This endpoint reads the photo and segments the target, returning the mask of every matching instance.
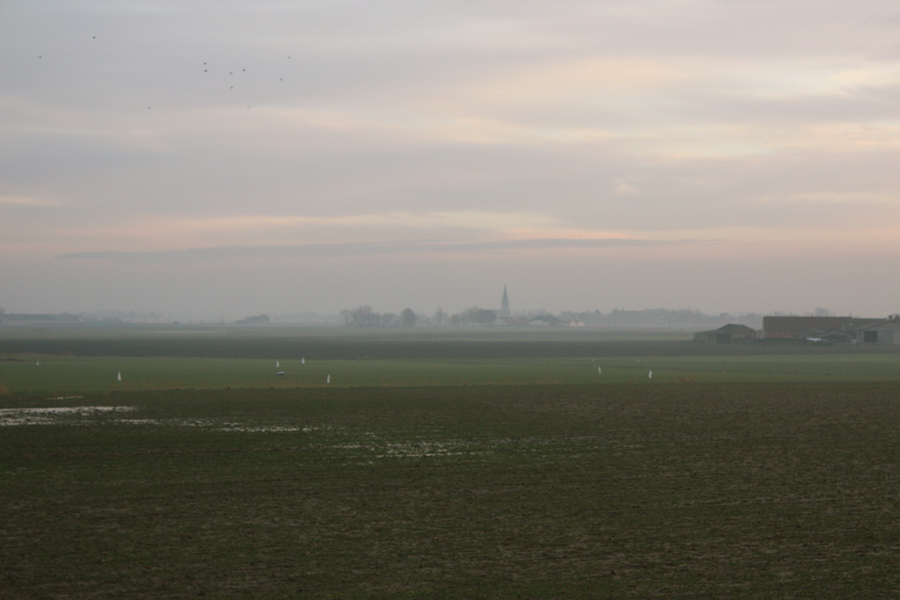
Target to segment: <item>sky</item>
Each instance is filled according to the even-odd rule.
[[[154,311],[172,318],[235,319],[254,314],[336,313],[365,304],[380,312],[455,313],[469,307],[498,308],[506,284],[512,311],[688,308],[708,312],[807,313],[821,306],[841,315],[886,316],[900,310],[900,8],[889,0],[481,0],[477,1],[238,0],[0,0],[0,304],[7,312]]]

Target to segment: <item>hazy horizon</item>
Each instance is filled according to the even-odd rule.
[[[900,312],[900,286],[893,275],[900,253],[900,42],[900,9],[888,1],[739,3],[712,0],[530,3],[308,2],[33,2],[10,0],[0,5],[0,304],[9,312],[89,312],[130,310],[231,320],[255,314],[333,313],[364,304],[380,312],[497,308],[505,284],[514,310],[694,309],[706,313],[807,313],[823,306],[837,314],[883,316]]]
[[[365,303],[356,303],[331,312],[298,311],[272,314],[262,312],[239,315],[215,315],[202,311],[198,315],[190,311],[181,313],[123,308],[92,311],[65,310],[46,313],[31,311],[10,311],[0,305],[0,322],[2,317],[49,316],[71,316],[99,323],[155,323],[164,325],[175,323],[218,324],[244,323],[253,325],[304,324],[345,324],[342,313],[368,310],[380,317],[393,317],[377,327],[401,327],[400,314],[406,309],[411,309],[419,319],[417,325],[453,325],[450,317],[464,317],[473,310],[489,310],[501,315],[501,305],[469,305],[458,311],[446,311],[439,305],[434,311],[417,309],[408,306],[377,310]],[[690,307],[673,307],[659,306],[636,309],[625,306],[618,306],[603,310],[596,308],[574,309],[568,308],[552,311],[539,307],[519,307],[511,306],[509,316],[519,319],[545,315],[561,316],[582,315],[589,319],[588,326],[656,326],[671,327],[671,319],[677,318],[676,328],[682,326],[693,327],[716,322],[740,323],[759,328],[765,316],[780,316],[882,318],[894,317],[895,313],[888,315],[861,314],[851,311],[840,315],[825,307],[819,307],[799,313],[791,311],[768,311],[706,312]],[[473,324],[464,321],[455,324],[465,326]],[[439,311],[444,322],[436,321]]]

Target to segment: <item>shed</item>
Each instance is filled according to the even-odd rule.
[[[757,331],[745,325],[739,324],[728,324],[714,330],[695,333],[694,341],[698,343],[713,344],[728,344],[743,343],[757,339]]]
[[[856,330],[858,343],[871,344],[877,344],[900,345],[900,317],[895,317],[887,319],[879,323],[859,328]]]
[[[836,329],[821,328],[804,331],[802,335],[805,339],[814,341],[819,340],[833,344],[838,343],[851,343],[854,339],[853,333],[848,331]]]
[[[552,315],[538,315],[529,319],[529,325],[534,326],[563,326],[564,322],[558,318]]]
[[[844,317],[786,316],[764,316],[763,321],[763,338],[803,338],[805,333],[811,330],[822,329],[849,331],[883,322],[885,319],[875,318],[860,318],[848,316]]]

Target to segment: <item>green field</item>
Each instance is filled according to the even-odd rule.
[[[900,521],[896,518],[900,493],[900,354],[893,349],[703,348],[673,340],[597,339],[581,335],[390,336],[213,333],[164,334],[0,334],[0,598],[556,598],[900,598]]]
[[[172,389],[293,388],[329,385],[338,386],[438,386],[496,384],[611,384],[630,383],[650,385],[663,383],[760,382],[900,381],[900,354],[846,354],[842,355],[619,357],[468,359],[346,360],[305,361],[266,359],[234,359],[141,357],[18,356],[0,360],[0,390],[10,394],[50,396],[104,392]]]
[[[164,389],[292,388],[327,385],[342,386],[429,386],[499,384],[569,384],[864,381],[900,381],[900,347],[707,346],[690,343],[690,336],[647,332],[462,330],[329,330],[281,328],[235,330],[227,327],[187,328],[129,328],[17,329],[0,327],[0,394],[57,395]]]

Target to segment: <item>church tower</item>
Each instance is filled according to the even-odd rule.
[[[504,285],[503,295],[502,297],[501,308],[498,316],[503,317],[509,317],[510,315],[509,302],[506,285]]]

